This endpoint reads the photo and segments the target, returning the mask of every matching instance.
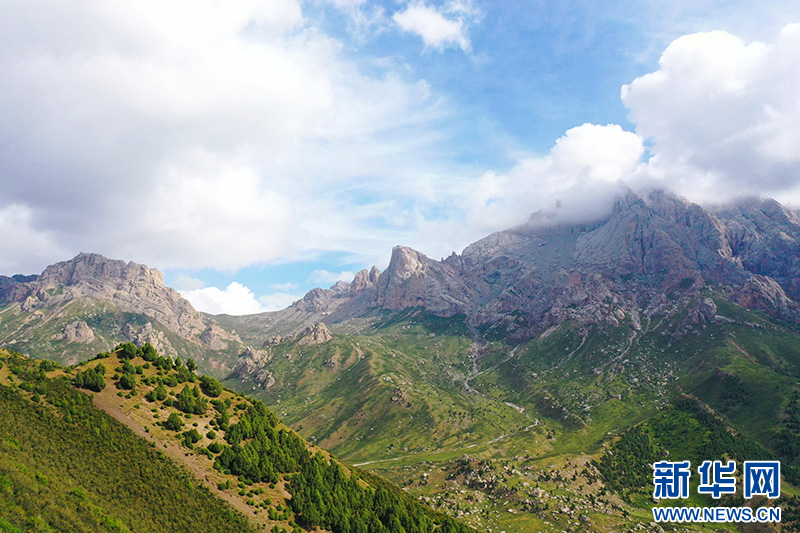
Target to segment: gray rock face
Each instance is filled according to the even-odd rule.
[[[153,327],[152,323],[149,322],[140,328],[136,328],[129,324],[126,324],[123,332],[126,338],[135,344],[139,346],[149,343],[161,354],[174,359],[178,356],[178,352],[172,345],[166,335]]]
[[[251,379],[257,384],[265,390],[268,390],[276,381],[268,366],[272,358],[272,354],[268,351],[262,350],[247,349],[241,356],[231,375],[238,379]]]
[[[277,382],[269,366],[273,356],[272,347],[288,342],[295,342],[299,345],[304,346],[322,344],[333,339],[333,335],[324,323],[313,323],[301,331],[289,335],[285,337],[276,336],[269,339],[264,343],[263,349],[259,350],[249,349],[242,353],[231,375],[238,379],[245,380],[250,379],[266,391]],[[328,364],[333,363],[329,359]]]
[[[211,322],[201,335],[200,340],[203,345],[212,350],[222,350],[227,349],[230,341],[236,340],[236,337],[225,330],[215,323]]]
[[[762,200],[750,199],[720,211],[719,215],[726,220],[727,236],[734,254],[740,261],[744,269],[755,274],[768,276],[778,282],[789,297],[796,301],[800,299],[800,217],[773,200]]]
[[[406,247],[398,246],[394,248],[389,266],[377,281],[374,300],[375,305],[387,309],[403,309],[411,307],[423,307],[436,314],[447,316],[463,312],[464,308],[470,305],[470,300],[478,295],[468,285],[458,270],[444,262],[437,262],[416,251]]]
[[[743,287],[734,295],[734,301],[742,306],[772,314],[789,320],[800,321],[800,305],[788,297],[780,284],[773,279],[767,276],[755,275],[747,280]]]
[[[383,272],[362,270],[348,287],[338,285],[328,290],[314,289],[280,317],[330,322],[364,314],[370,308],[399,310],[418,306],[440,316],[466,315],[472,324],[512,324],[511,315],[525,315],[527,324],[519,335],[534,334],[566,320],[615,324],[627,319],[634,328],[638,327],[640,312],[659,313],[669,310],[662,294],[676,290],[692,295],[681,302],[688,307],[687,321],[698,323],[714,321],[716,307],[698,291],[711,281],[741,305],[800,322],[800,216],[772,200],[751,199],[710,210],[660,190],[641,197],[631,192],[617,200],[609,217],[590,223],[549,226],[536,214],[523,226],[492,234],[440,262],[407,247],[395,246],[388,268]],[[641,301],[650,302],[643,311]]]
[[[23,275],[16,275],[12,276],[0,276],[0,306],[11,301],[11,295],[15,287],[20,284],[35,281],[38,277],[38,275],[31,275],[27,276]]]
[[[90,327],[83,320],[77,320],[65,327],[61,338],[68,343],[75,343],[88,344],[94,341],[94,333]]]
[[[353,281],[349,286],[349,291],[351,295],[355,295],[373,287],[378,281],[380,275],[380,271],[374,265],[370,271],[364,269],[356,274]]]
[[[21,296],[35,295],[47,305],[76,298],[86,298],[109,301],[119,308],[131,312],[144,314],[160,322],[183,337],[189,338],[202,333],[208,326],[205,317],[193,309],[191,305],[174,290],[165,286],[160,271],[136,263],[111,260],[97,254],[81,253],[72,260],[54,264],[46,268],[36,281],[19,285],[14,290],[15,300]],[[62,289],[62,295],[48,296],[49,289]]]
[[[315,345],[324,343],[330,341],[333,337],[332,333],[329,330],[324,323],[314,323],[298,334],[298,344],[303,345]]]

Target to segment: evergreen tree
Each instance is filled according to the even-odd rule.
[[[153,391],[157,400],[162,401],[167,397],[168,393],[166,389],[163,384],[164,383],[159,383],[157,387]]]
[[[129,360],[137,356],[139,352],[138,348],[132,343],[128,341],[128,343],[121,344],[116,347],[115,350],[118,354],[118,358],[125,360]]]
[[[217,380],[215,378],[203,375],[200,379],[200,385],[203,391],[207,396],[216,398],[222,393],[223,389],[221,383]]]
[[[185,413],[193,413],[195,408],[195,402],[196,398],[192,390],[191,390],[187,384],[180,392],[177,396],[177,408]]]
[[[177,413],[173,412],[164,423],[164,427],[169,430],[175,431],[179,431],[183,426],[183,422],[181,418]]]
[[[100,392],[105,388],[106,384],[102,373],[98,372],[95,368],[90,368],[86,370],[78,373],[75,378],[75,387],[91,390],[95,392]]]
[[[134,374],[128,373],[123,373],[119,380],[119,385],[122,389],[131,390],[135,388],[136,384],[136,378]]]
[[[158,354],[155,348],[148,342],[144,344],[141,348],[141,353],[144,360],[149,362],[153,362],[157,360]]]

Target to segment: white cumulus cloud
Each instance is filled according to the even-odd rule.
[[[507,229],[524,223],[535,213],[539,212],[537,219],[542,225],[596,220],[610,213],[615,197],[628,191],[630,186],[641,182],[641,160],[644,150],[642,137],[615,124],[601,125],[587,123],[567,131],[544,156],[522,158],[507,172],[487,172],[473,182],[460,184],[458,191],[448,198],[452,211],[447,217],[427,218],[417,211],[411,245],[436,258],[444,257],[495,231]],[[388,257],[376,264],[386,264]]]
[[[240,315],[257,313],[267,311],[267,307],[258,300],[249,288],[237,282],[232,282],[223,290],[216,287],[207,287],[193,290],[179,291],[181,295],[185,298],[199,311],[214,314]]]
[[[412,3],[403,11],[395,13],[392,18],[401,30],[415,34],[422,38],[426,46],[440,50],[449,47],[457,47],[466,52],[471,51],[471,43],[466,34],[465,21],[460,15],[463,11],[462,5],[458,4],[454,10],[455,16],[450,17],[435,7],[420,3]]]
[[[734,195],[749,194],[771,195],[785,200],[800,199],[800,104],[800,24],[792,24],[784,27],[773,43],[745,42],[737,36],[721,31],[692,34],[677,39],[668,46],[660,58],[658,70],[640,77],[622,88],[622,97],[639,134],[652,142],[652,159],[647,169],[653,176],[682,193],[699,200],[724,200]]]
[[[344,52],[342,43],[324,34],[305,18],[299,0],[220,2],[210,0],[162,2],[147,0],[131,3],[77,2],[68,6],[46,1],[12,3],[0,18],[0,87],[3,144],[14,149],[14,157],[0,157],[0,210],[24,209],[37,224],[28,224],[29,242],[38,248],[36,254],[12,253],[5,266],[11,273],[45,265],[86,250],[136,260],[162,268],[234,270],[283,258],[306,258],[321,251],[350,249],[366,232],[359,221],[361,206],[349,204],[348,192],[357,189],[383,192],[401,171],[426,167],[433,151],[429,134],[444,114],[424,80],[406,80],[389,67],[365,72]]]

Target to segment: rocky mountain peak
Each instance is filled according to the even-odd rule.
[[[112,260],[98,254],[81,252],[73,259],[48,266],[38,278],[45,288],[77,285],[81,283],[89,283],[96,284],[128,282],[137,283],[143,283],[153,286],[163,286],[163,277],[159,271],[137,263],[118,260]]]
[[[381,272],[376,266],[373,266],[371,270],[364,269],[356,273],[353,281],[349,286],[349,292],[354,295],[360,293],[373,287],[377,282]]]
[[[42,309],[57,310],[75,300],[86,299],[106,303],[121,311],[145,315],[156,320],[182,337],[215,350],[223,349],[230,342],[241,343],[240,339],[224,330],[211,320],[195,310],[177,291],[164,285],[162,275],[159,271],[138,263],[109,259],[99,254],[81,253],[73,259],[48,266],[41,275],[29,281],[15,283],[4,297],[6,301],[19,302],[22,312],[32,312]],[[170,352],[165,344],[163,351]]]
[[[376,267],[378,266],[373,266],[370,270],[369,274],[369,278],[372,283],[377,283],[378,280],[381,273],[381,271]]]
[[[333,337],[330,331],[324,323],[318,322],[319,323],[314,323],[309,326],[298,335],[298,344],[303,345],[312,345],[321,344],[330,341]]]
[[[693,204],[669,191],[658,189],[650,191],[641,198],[641,203],[648,208],[654,213],[666,220],[675,221],[682,217]]]
[[[784,206],[775,200],[770,198],[755,198],[751,197],[737,203],[737,206],[744,212],[760,212],[765,218],[770,220],[777,224],[786,225],[800,226],[800,217],[794,212]]]
[[[472,293],[457,268],[444,261],[436,261],[413,249],[403,246],[395,246],[393,250],[389,266],[380,276],[377,283],[373,304],[388,309],[402,309],[410,307],[424,307],[438,314],[453,315],[469,303]]]
[[[612,215],[619,212],[628,211],[635,209],[640,209],[646,206],[644,200],[637,194],[631,190],[628,190],[627,192],[616,197],[614,201],[614,205],[612,211]]]
[[[292,307],[307,313],[321,313],[327,311],[331,304],[331,300],[333,300],[335,296],[332,291],[319,288],[315,288],[310,291],[301,299],[293,303]]]
[[[416,275],[420,275],[424,274],[425,266],[432,261],[423,254],[405,246],[395,246],[392,251],[390,262],[385,272],[389,277],[404,280]]]

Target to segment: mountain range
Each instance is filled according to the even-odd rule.
[[[526,224],[490,235],[438,262],[408,247],[396,246],[384,273],[376,267],[358,272],[351,283],[339,282],[328,289],[314,289],[286,310],[239,317],[213,317],[196,312],[178,292],[164,285],[160,271],[132,262],[110,260],[96,254],[81,253],[71,260],[51,265],[40,275],[0,276],[0,306],[15,303],[35,320],[60,314],[77,302],[104,302],[119,311],[147,317],[143,326],[119,331],[126,340],[150,342],[167,354],[175,355],[166,332],[211,351],[235,351],[243,347],[240,337],[219,327],[219,323],[256,331],[264,338],[247,337],[262,343],[271,335],[297,331],[313,323],[341,324],[377,310],[420,308],[440,317],[464,316],[472,327],[502,329],[518,340],[529,339],[566,320],[617,325],[622,315],[630,317],[635,328],[641,313],[656,313],[663,302],[658,296],[678,287],[697,290],[710,283],[721,289],[732,302],[796,323],[800,316],[800,215],[773,200],[752,198],[714,209],[705,209],[661,190],[640,197],[633,193],[616,199],[612,213],[604,220],[575,224],[550,224],[547,215],[535,213]],[[61,340],[91,345],[95,331],[83,320],[61,326]],[[24,326],[12,332],[21,339],[10,339],[8,330],[1,335],[5,343],[24,344]],[[694,320],[713,319],[712,311],[699,307],[693,313]],[[641,300],[651,300],[642,310]]]
[[[464,315],[471,327],[500,329],[518,341],[531,338],[567,320],[618,325],[622,317],[629,317],[636,328],[643,314],[661,313],[665,293],[678,288],[696,291],[713,283],[734,303],[797,323],[800,313],[800,216],[771,199],[749,199],[711,210],[659,190],[642,197],[631,193],[616,200],[612,213],[605,220],[576,224],[553,224],[541,213],[534,214],[526,224],[493,234],[438,262],[402,245],[394,248],[388,268],[382,273],[375,267],[357,273],[352,283],[339,282],[327,290],[315,289],[284,311],[234,318],[221,318],[222,323],[265,334],[293,331],[318,320],[332,325],[365,315],[374,309],[393,310],[420,308],[440,317]],[[713,310],[699,300],[692,311],[692,320],[713,320]]]
[[[164,286],[159,271],[87,253],[49,267],[39,276],[0,277],[0,346],[72,364],[120,342],[150,343],[166,355],[194,358],[203,371],[262,400],[298,433],[349,461],[389,478],[410,492],[482,531],[602,531],[639,528],[650,522],[647,478],[653,458],[781,458],[786,478],[784,531],[792,531],[800,462],[800,259],[800,215],[773,200],[749,198],[725,206],[701,207],[662,190],[640,195],[631,192],[616,199],[611,213],[598,221],[566,222],[540,212],[518,227],[489,235],[450,257],[436,260],[405,246],[394,247],[388,267],[358,271],[353,281],[313,290],[285,310],[244,316],[211,316],[196,312],[176,291]]]

